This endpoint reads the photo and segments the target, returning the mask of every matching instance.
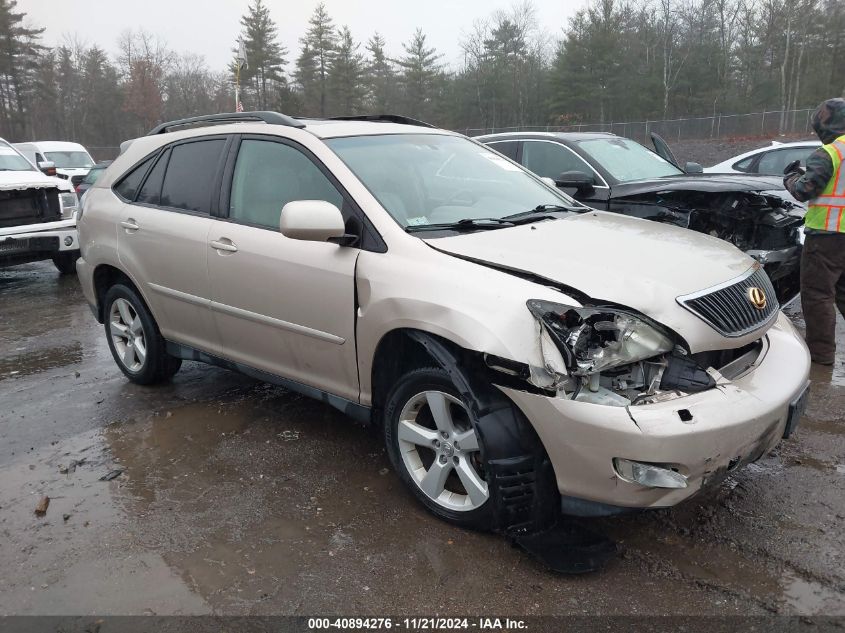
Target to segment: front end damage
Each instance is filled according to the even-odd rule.
[[[628,510],[671,506],[720,481],[730,471],[760,458],[793,429],[805,400],[809,362],[803,341],[783,314],[756,340],[733,349],[690,353],[678,337],[645,317],[619,308],[558,306],[547,302],[528,302],[537,324],[537,344],[544,366],[518,368],[492,356],[485,359],[489,368],[521,377],[530,387],[520,387],[511,379],[496,382],[534,425],[554,466],[564,512],[582,516],[613,514]]]
[[[676,225],[728,241],[762,264],[773,284],[780,302],[785,304],[797,296],[800,286],[800,260],[803,241],[803,216],[806,208],[790,198],[785,191],[734,191],[671,189],[660,191],[648,191],[618,198],[612,202],[612,208],[637,217]]]

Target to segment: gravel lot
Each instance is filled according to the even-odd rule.
[[[845,615],[845,351],[833,369],[815,369],[809,409],[795,436],[759,461],[678,508],[592,523],[618,541],[621,553],[604,571],[579,577],[556,576],[499,537],[456,529],[429,516],[416,504],[391,471],[379,435],[326,406],[239,375],[188,362],[170,385],[148,389],[128,383],[112,361],[101,327],[93,319],[74,277],[60,278],[49,263],[0,270],[0,565],[0,615],[21,614],[462,614]],[[713,151],[707,161],[699,150],[686,144],[678,156],[707,163],[722,159]],[[44,516],[33,513],[43,496],[51,497]],[[729,156],[742,150],[735,146],[718,150]],[[792,318],[801,326],[801,314],[793,309]]]

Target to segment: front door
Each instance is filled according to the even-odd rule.
[[[221,338],[225,358],[353,400],[358,399],[358,381],[355,342],[355,264],[359,252],[357,248],[287,238],[279,232],[280,212],[286,203],[296,200],[324,200],[344,209],[344,197],[312,157],[303,148],[270,137],[255,137],[242,139],[232,171],[227,216],[213,220],[207,247],[212,296],[212,308]]]

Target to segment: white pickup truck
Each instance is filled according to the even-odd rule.
[[[40,171],[5,140],[0,139],[0,268],[43,260],[52,260],[61,274],[73,274],[79,254],[79,244],[76,223],[78,200],[70,181],[46,175]],[[44,168],[51,168],[53,164],[45,164]]]

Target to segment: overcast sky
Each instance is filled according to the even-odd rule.
[[[98,44],[112,54],[118,36],[123,30],[141,28],[161,36],[177,52],[190,51],[204,55],[212,70],[221,70],[231,58],[230,50],[240,30],[239,20],[250,0],[18,0],[18,8],[26,12],[32,25],[46,27],[44,42],[49,45],[60,44],[65,36],[75,36],[88,44]],[[349,26],[357,40],[366,41],[374,31],[380,31],[387,41],[389,54],[396,56],[401,53],[401,43],[408,40],[417,26],[423,29],[430,43],[445,55],[442,60],[456,66],[461,58],[459,41],[471,28],[475,19],[512,5],[511,0],[325,0],[326,8],[336,24]],[[317,0],[265,0],[278,27],[280,40],[288,49],[288,72],[299,48],[299,42]],[[541,27],[551,36],[557,38],[570,17],[585,0],[534,0]]]

